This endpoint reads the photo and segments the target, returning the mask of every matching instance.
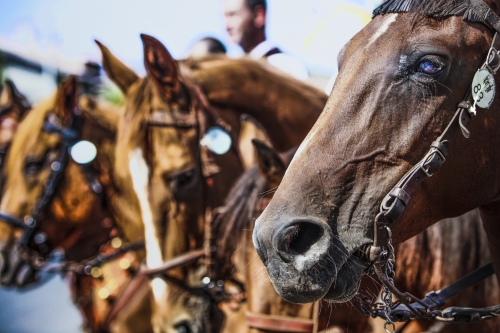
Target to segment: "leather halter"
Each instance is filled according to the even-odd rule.
[[[423,301],[410,294],[401,292],[394,286],[393,277],[393,249],[391,243],[391,229],[402,214],[412,195],[424,179],[430,177],[441,168],[448,154],[448,149],[460,132],[468,139],[470,134],[466,127],[468,122],[476,113],[470,87],[463,100],[459,103],[458,108],[445,130],[431,145],[430,149],[421,161],[405,174],[385,197],[380,206],[380,212],[374,220],[374,242],[369,251],[369,259],[378,277],[384,285],[384,292],[395,295],[399,300],[393,304],[391,299],[374,304],[366,301],[366,297],[358,294],[354,300],[358,303],[357,307],[362,314],[369,314],[387,319],[386,325],[394,327],[393,321],[404,321],[417,318],[437,319],[445,321],[465,321],[469,322],[493,318],[500,314],[500,305],[484,309],[450,308],[443,310],[434,310],[447,300],[447,293],[440,299],[431,293]],[[500,33],[500,17],[482,0],[470,0],[470,9],[473,15],[468,15],[468,21],[481,23],[494,31],[494,37],[482,68],[488,69],[494,75],[500,67],[500,55],[495,47]],[[455,292],[459,289],[463,290],[471,281],[475,283],[494,273],[488,265],[471,273],[472,277],[463,282],[447,287]]]

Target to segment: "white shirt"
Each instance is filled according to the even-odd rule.
[[[295,57],[291,55],[283,53],[277,53],[279,54],[274,54],[266,58],[267,62],[275,67],[297,79],[302,80],[307,80],[309,77],[308,71],[302,61]],[[258,45],[253,49],[252,49],[248,55],[252,58],[256,60],[262,59],[270,50],[277,47],[275,44],[267,40],[265,40]]]

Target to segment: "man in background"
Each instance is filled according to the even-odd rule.
[[[308,73],[303,63],[298,59],[290,55],[284,53],[273,43],[267,40],[265,32],[267,11],[267,0],[223,0],[224,14],[226,29],[232,42],[240,45],[246,54],[255,60],[266,59],[269,63],[296,78],[304,80],[308,78]]]

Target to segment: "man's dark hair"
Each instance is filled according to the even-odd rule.
[[[215,38],[210,37],[206,37],[199,41],[207,42],[208,44],[208,49],[211,54],[224,54],[228,51],[227,50],[223,43],[219,40]]]
[[[253,11],[257,6],[261,6],[265,9],[263,10],[267,10],[267,0],[245,0],[245,2],[248,8]]]

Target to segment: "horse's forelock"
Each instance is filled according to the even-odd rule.
[[[462,15],[467,19],[473,13],[470,13],[470,6],[469,1],[463,0],[390,0],[386,0],[378,7],[373,12],[373,17],[391,13],[412,13],[419,14],[425,17],[440,19],[450,16],[457,16]]]

